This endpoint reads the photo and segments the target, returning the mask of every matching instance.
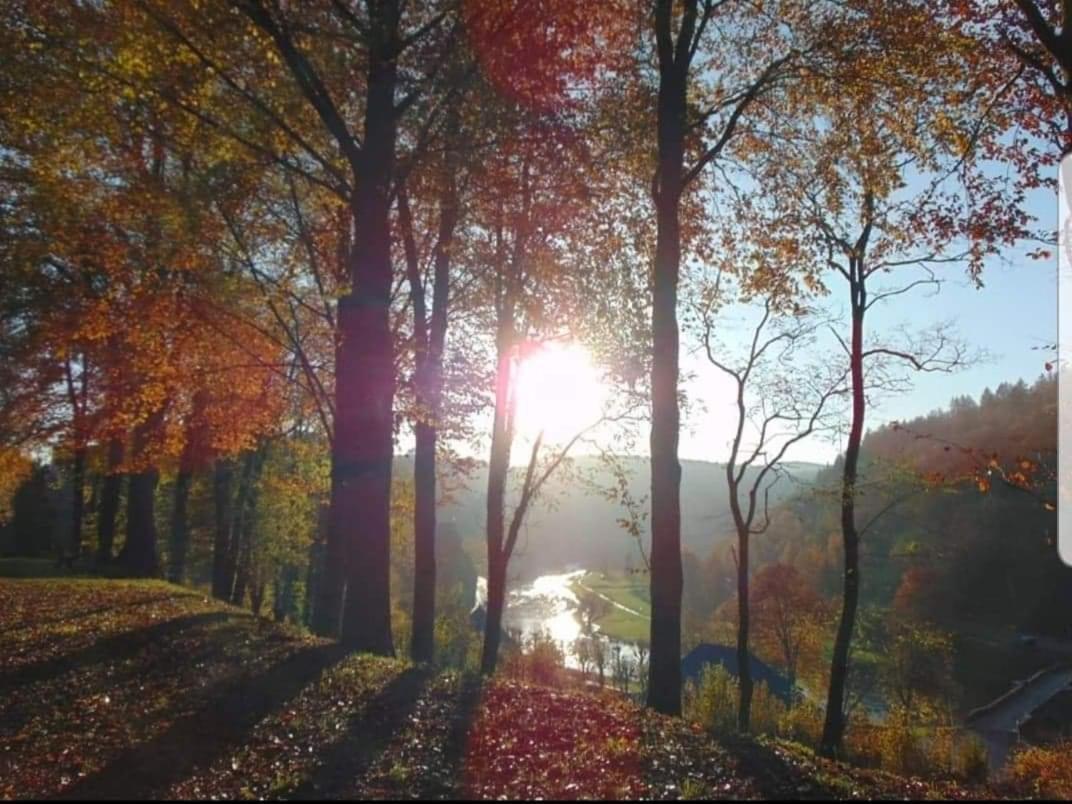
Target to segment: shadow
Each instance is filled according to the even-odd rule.
[[[432,787],[421,791],[423,798],[464,798],[465,794],[463,787],[464,780],[463,765],[467,749],[469,732],[477,709],[481,700],[483,688],[483,677],[478,674],[472,674],[461,679],[456,708],[452,716],[445,749],[442,758],[444,765],[444,777],[452,781],[448,788]]]
[[[808,801],[827,801],[843,798],[844,794],[826,786],[817,780],[818,774],[795,765],[774,750],[745,737],[720,739],[722,745],[735,762],[737,774],[747,780],[756,790],[759,799],[785,801],[801,800]]]
[[[242,744],[254,726],[261,720],[281,708],[321,675],[329,667],[344,658],[347,652],[335,644],[305,648],[253,678],[246,670],[206,691],[206,703],[196,711],[179,718],[159,736],[124,751],[101,770],[66,789],[59,798],[69,800],[92,799],[159,799],[173,785],[199,769],[208,768],[216,759]]]
[[[285,797],[303,800],[321,800],[328,797],[352,797],[362,777],[371,767],[414,712],[421,694],[428,683],[430,675],[426,669],[410,668],[398,675],[376,696],[370,700],[350,722],[345,736],[327,749],[320,765],[309,778],[300,784]]]
[[[84,649],[20,667],[0,674],[0,691],[6,696],[15,692],[18,687],[52,680],[68,673],[77,671],[92,664],[129,657],[155,641],[172,637],[184,631],[220,622],[240,615],[226,612],[212,612],[175,618],[136,631],[127,631],[97,640]]]
[[[108,693],[136,683],[138,679],[173,673],[175,668],[200,667],[227,661],[225,646],[245,636],[246,632],[241,623],[224,624],[207,638],[194,626],[173,634],[172,638],[144,644],[127,654],[113,654],[98,663],[84,664],[69,681],[64,675],[54,676],[42,682],[32,680],[29,690],[0,698],[0,738],[15,735],[41,711],[41,700],[54,700],[63,690],[48,689],[50,685],[60,685],[64,688],[77,688],[71,694],[71,699]],[[175,705],[183,705],[177,699]]]
[[[9,629],[5,629],[5,634],[11,634],[26,630],[36,629],[46,626],[83,619],[111,612],[115,612],[140,606],[149,605],[187,598],[201,598],[205,596],[192,593],[173,593],[142,598],[118,604],[97,607],[72,614],[64,614],[53,618],[39,619],[32,617],[13,625]]]

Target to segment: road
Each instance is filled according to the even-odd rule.
[[[968,718],[967,726],[981,736],[987,744],[992,768],[1002,767],[1012,747],[1019,741],[1019,728],[1037,709],[1063,690],[1072,686],[1072,668],[1062,667],[1045,671],[1013,690],[988,709]]]

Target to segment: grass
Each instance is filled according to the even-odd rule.
[[[646,580],[643,576],[627,576],[623,574],[607,574],[590,572],[574,582],[574,590],[580,598],[587,594],[597,594],[619,605],[608,607],[605,615],[594,620],[601,632],[612,639],[624,642],[647,642],[650,636],[650,607],[649,592]],[[628,612],[617,606],[624,606]]]
[[[765,798],[804,793],[811,797],[879,795],[918,798],[950,791],[886,776],[880,778],[759,743],[717,744],[696,726],[641,710],[624,697],[438,672],[400,660],[347,653],[334,644],[265,621],[194,591],[156,581],[46,578],[0,580],[0,798],[279,798]]]

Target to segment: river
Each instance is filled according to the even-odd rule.
[[[546,634],[557,643],[563,652],[567,666],[576,669],[578,664],[574,648],[575,643],[584,633],[580,615],[580,602],[573,588],[574,583],[587,574],[586,570],[581,569],[539,576],[529,583],[516,585],[508,592],[504,618],[504,630],[513,633],[519,633],[526,639],[539,632]],[[634,665],[637,658],[636,646],[604,637],[610,648],[611,657],[618,650]],[[483,605],[486,599],[486,578],[480,577],[477,584],[475,608]],[[594,630],[598,635],[598,626],[594,626]]]

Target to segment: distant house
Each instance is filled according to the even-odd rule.
[[[738,666],[736,648],[730,646],[702,643],[696,647],[682,659],[681,666],[683,681],[698,683],[704,669],[709,666],[721,665],[734,677],[738,677]],[[755,684],[765,683],[770,692],[786,702],[790,702],[792,695],[790,685],[786,678],[760,660],[751,656],[751,674]]]

